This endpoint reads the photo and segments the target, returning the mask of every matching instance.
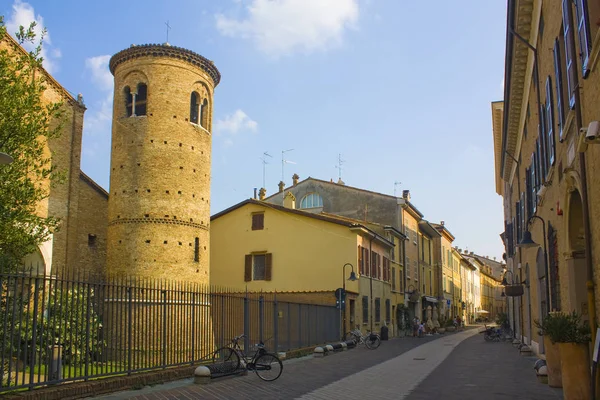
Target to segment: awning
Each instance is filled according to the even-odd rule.
[[[423,296],[423,300],[433,303],[437,303],[438,301],[438,299],[434,297],[428,296]]]

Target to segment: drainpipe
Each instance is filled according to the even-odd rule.
[[[369,299],[370,303],[370,330],[372,334],[373,330],[373,322],[374,318],[373,311],[373,280],[372,282],[373,269],[372,267],[373,263],[372,242],[375,236],[371,236],[369,239],[369,257],[370,263],[369,267],[370,269],[369,273],[370,293]]]

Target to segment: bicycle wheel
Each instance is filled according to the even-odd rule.
[[[267,381],[273,381],[277,379],[281,374],[283,370],[283,365],[279,358],[275,354],[269,353],[265,353],[257,358],[254,364],[254,370],[260,379]]]
[[[223,347],[216,350],[213,354],[213,364],[223,364],[224,366],[225,372],[230,372],[234,371],[238,369],[240,365],[240,359],[238,354],[232,348],[228,347]]]
[[[380,336],[378,335],[368,335],[365,339],[365,343],[366,347],[372,350],[376,349],[380,346],[381,342]]]
[[[345,341],[349,341],[351,340],[355,342],[356,343],[358,343],[358,339],[354,333],[352,332],[347,332],[344,337]]]

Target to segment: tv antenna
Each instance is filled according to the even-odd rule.
[[[293,149],[287,149],[289,150],[284,150],[280,153],[282,153],[282,159],[281,157],[282,163],[282,181],[284,181],[284,168],[285,164],[296,164],[295,162],[288,160],[287,161],[284,157],[284,154],[288,152],[295,150]]]
[[[168,21],[165,23],[166,27],[166,43],[168,44],[169,31],[171,28],[170,24],[169,26],[169,21]]]
[[[272,157],[268,152],[264,152],[262,157],[260,157],[258,158],[262,161],[263,167],[263,188],[266,188],[266,165],[269,164],[268,159],[267,157],[272,158]]]
[[[397,197],[397,186],[402,184],[401,183],[400,181],[395,181],[394,184],[394,197]]]
[[[342,166],[344,162],[345,164],[345,160],[343,160],[341,154],[338,154],[338,165],[336,165],[336,167],[338,170],[338,176],[340,182],[342,179]]]

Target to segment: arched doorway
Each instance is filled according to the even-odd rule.
[[[538,282],[537,290],[539,302],[538,313],[540,322],[547,314],[548,308],[548,296],[546,288],[546,278],[545,257],[544,252],[542,248],[538,248],[536,259],[537,282]],[[544,351],[543,341],[541,337],[539,339],[539,350],[542,354]]]
[[[582,202],[579,192],[575,189],[569,195],[567,221],[567,249],[565,261],[566,265],[568,280],[564,283],[569,286],[565,289],[568,294],[568,300],[567,309],[574,310],[583,315],[584,319],[588,319],[587,312],[587,294],[586,283],[587,277],[586,270],[585,247],[585,239]]]

